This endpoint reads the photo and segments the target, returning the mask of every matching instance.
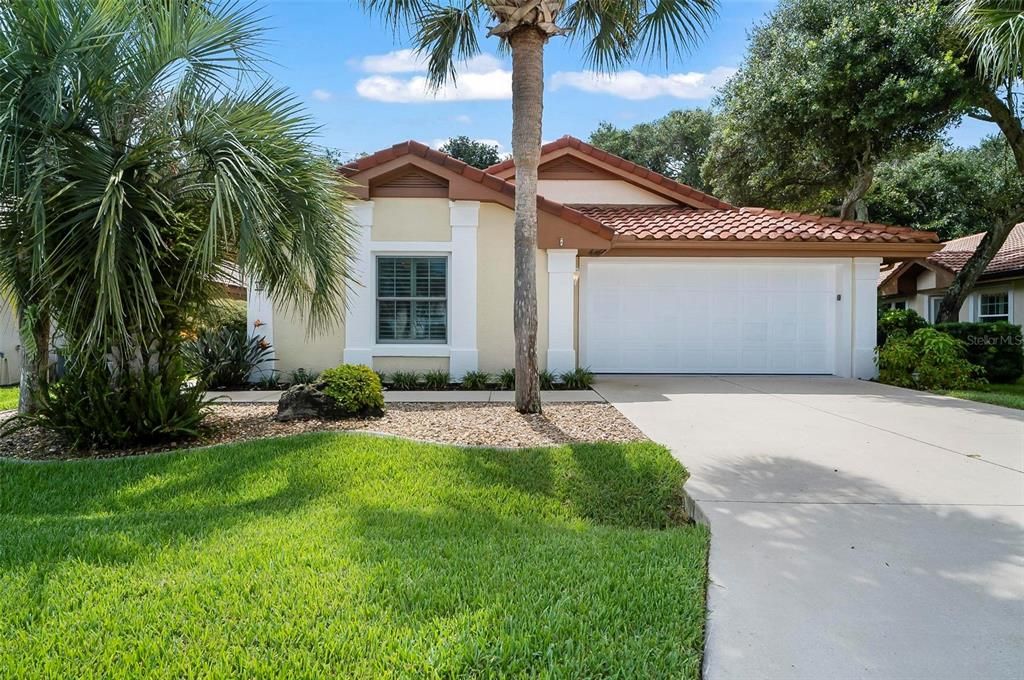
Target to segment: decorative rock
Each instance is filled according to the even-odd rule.
[[[278,403],[278,410],[275,420],[282,422],[316,419],[321,420],[332,420],[357,417],[361,418],[382,416],[384,412],[366,413],[350,413],[333,397],[324,392],[325,383],[296,385],[284,392]]]

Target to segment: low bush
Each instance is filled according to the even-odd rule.
[[[928,327],[928,322],[915,311],[911,309],[893,309],[889,310],[879,310],[877,325],[877,345],[881,346],[885,344],[889,336],[901,332],[908,336],[922,328]]]
[[[430,390],[445,390],[450,384],[450,375],[448,371],[440,370],[432,370],[424,373],[423,380],[426,388]]]
[[[551,371],[546,369],[539,371],[538,375],[541,390],[552,390],[556,389],[556,375]]]
[[[497,384],[501,390],[515,390],[515,369],[503,369],[497,376]]]
[[[947,334],[931,328],[922,328],[910,335],[900,332],[892,334],[885,344],[876,350],[880,381],[888,384],[925,390],[946,389],[971,389],[983,383],[983,369],[969,362],[965,357],[966,348],[963,342]]]
[[[572,390],[585,390],[591,388],[594,380],[594,374],[587,368],[582,367],[562,373],[560,378],[565,388]]]
[[[316,383],[319,377],[319,374],[308,370],[304,368],[298,368],[291,373],[291,385],[306,385]]]
[[[12,429],[28,426],[37,426],[55,434],[74,449],[105,449],[144,445],[197,436],[207,411],[204,386],[200,384],[190,385],[188,372],[179,358],[175,358],[160,372],[148,368],[113,372],[105,357],[90,358],[85,365],[70,366],[61,379],[51,386],[49,397],[41,403],[37,412],[16,418],[11,424]]]
[[[964,342],[966,347],[966,359],[972,363],[983,368],[987,382],[1009,384],[1014,383],[1024,375],[1024,341],[1020,327],[1007,322],[984,322],[980,323],[947,323],[937,324],[935,328]]]
[[[470,390],[487,390],[491,380],[491,376],[487,372],[481,371],[468,371],[463,377],[461,382],[463,389]]]
[[[225,328],[233,330],[245,335],[248,327],[246,304],[244,300],[222,299],[214,299],[204,306],[194,318],[189,321],[194,334],[204,330],[218,331]]]
[[[362,365],[344,364],[321,372],[319,384],[322,392],[335,399],[342,408],[344,416],[353,417],[378,416],[383,415],[384,405],[383,389],[378,376],[371,368]]]
[[[397,371],[391,374],[390,381],[390,385],[392,389],[402,391],[416,390],[420,386],[421,378],[419,373],[412,371]]]
[[[203,384],[207,389],[235,388],[247,385],[252,374],[257,373],[270,361],[271,345],[261,336],[247,337],[244,331],[230,328],[220,329],[201,329],[194,339],[183,344],[182,351],[186,366]]]

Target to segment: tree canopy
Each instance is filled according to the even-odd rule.
[[[500,162],[501,154],[497,145],[475,140],[463,135],[450,138],[445,144],[440,147],[440,151],[479,169],[484,169]]]
[[[675,110],[660,119],[647,123],[641,123],[628,128],[619,128],[608,122],[602,122],[590,136],[590,143],[600,148],[702,191],[710,189],[701,176],[701,168],[707,156],[715,123],[714,114],[706,109]]]
[[[963,83],[962,65],[947,45],[948,18],[936,0],[837,2],[830,0],[783,0],[767,21],[753,31],[746,60],[719,97],[721,120],[703,173],[719,196],[740,204],[806,209],[839,204],[841,217],[854,217],[869,186],[876,164],[893,154],[924,148],[936,141],[945,127],[960,114]]]
[[[1017,171],[1012,155],[1003,137],[996,136],[985,139],[977,147],[957,148],[943,141],[922,152],[889,160],[878,166],[873,187],[866,197],[872,219],[886,223],[902,225],[937,232],[943,241],[985,231],[1004,216],[1008,208],[1024,194],[1024,179]]]

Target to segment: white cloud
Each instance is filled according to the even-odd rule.
[[[368,55],[357,62],[357,66],[363,71],[373,74],[419,73],[427,72],[427,59],[414,50],[410,49],[403,49],[379,55]],[[457,73],[487,73],[502,69],[503,65],[502,61],[492,54],[483,53],[473,57],[456,65]]]
[[[456,65],[456,81],[445,85],[436,92],[429,90],[425,75],[398,77],[392,74],[410,73],[423,74],[426,70],[426,63],[414,50],[404,49],[380,55],[371,55],[359,60],[358,67],[372,75],[358,81],[356,87],[357,93],[364,98],[389,103],[411,103],[441,101],[500,100],[511,98],[511,73],[498,58],[490,54],[481,54]]]
[[[318,88],[313,90],[311,94],[313,98],[321,102],[325,102],[331,99],[333,95],[330,91]]]
[[[468,115],[464,114],[460,114],[453,117],[454,122],[462,124],[469,124],[472,122],[472,118]]]
[[[680,99],[705,99],[715,94],[716,89],[722,85],[737,71],[733,67],[718,67],[707,73],[699,72],[678,73],[663,75],[645,74],[634,70],[605,74],[590,71],[564,72],[555,73],[552,79],[552,89],[571,88],[591,93],[606,94],[632,100],[642,100],[662,96],[668,96]]]
[[[511,71],[500,70],[484,73],[464,73],[458,77],[456,83],[448,82],[435,92],[429,89],[426,77],[422,76],[400,79],[392,76],[378,75],[367,77],[357,82],[356,88],[358,95],[371,100],[392,103],[446,102],[480,100],[503,100],[511,98]]]

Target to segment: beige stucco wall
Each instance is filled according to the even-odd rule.
[[[0,301],[0,352],[4,353],[0,363],[0,385],[9,385],[17,383],[20,379],[20,338],[16,314],[10,304],[5,301]]]
[[[398,371],[413,371],[421,373],[433,370],[440,370],[449,371],[449,359],[445,357],[378,357],[373,359],[375,370],[388,374]]]
[[[988,292],[1011,291],[1011,319],[1015,324],[1024,326],[1024,278],[1015,280],[992,283],[983,283],[977,286],[959,312],[959,320],[965,322],[974,321],[977,305],[977,295]],[[907,298],[908,306],[928,320],[928,305],[930,297],[941,296],[945,293],[945,288],[934,288],[935,282],[935,275],[931,272],[925,272],[918,276],[918,293]]]
[[[273,343],[276,357],[275,368],[280,372],[283,379],[290,380],[291,373],[300,367],[315,373],[342,363],[345,339],[344,322],[338,322],[323,330],[316,333],[309,333],[303,314],[295,310],[285,309],[275,304],[274,315]]]
[[[619,180],[538,180],[538,193],[547,198],[561,203],[580,204],[653,204],[662,205],[673,204],[670,200],[647,191],[627,182]]]
[[[374,241],[439,241],[446,242],[451,240],[451,222],[448,198],[373,198],[373,222],[371,236]]]
[[[513,212],[505,207],[484,202],[481,206],[477,240],[478,262],[477,271],[478,295],[477,327],[480,370],[492,373],[514,366],[513,304],[514,280]],[[548,340],[548,279],[546,250],[537,250],[538,335],[537,344],[539,362],[542,369],[546,367],[546,355]]]

